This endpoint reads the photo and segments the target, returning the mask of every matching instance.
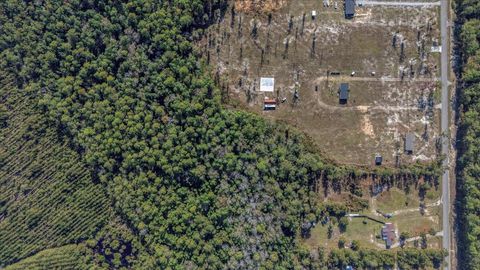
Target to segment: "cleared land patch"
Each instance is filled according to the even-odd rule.
[[[363,247],[377,249],[384,249],[384,244],[379,235],[382,226],[381,224],[365,218],[358,218],[350,220],[345,232],[340,232],[339,227],[332,226],[333,230],[331,234],[329,234],[329,225],[324,225],[318,224],[311,232],[311,237],[305,240],[304,243],[311,248],[323,247],[327,250],[330,250],[338,248],[338,243],[341,238],[345,238],[347,246],[351,245],[351,242],[355,240],[359,241]]]
[[[206,37],[198,44],[210,64],[214,64],[214,72],[223,89],[225,102],[263,115],[268,118],[287,122],[303,130],[334,159],[340,162],[371,165],[376,152],[384,156],[384,162],[391,165],[398,165],[412,162],[433,160],[437,155],[436,142],[439,136],[438,127],[438,54],[431,52],[431,47],[438,44],[439,32],[437,28],[438,6],[416,7],[391,7],[375,6],[357,7],[357,14],[353,20],[345,20],[343,13],[342,1],[338,1],[337,8],[331,3],[330,7],[324,7],[320,1],[289,1],[280,9],[274,13],[228,12],[220,23],[208,29]],[[404,137],[409,131],[416,135],[416,151],[411,155],[405,155],[403,151]],[[273,94],[259,91],[259,77],[275,77],[275,90]],[[348,83],[350,87],[349,99],[346,105],[339,105],[338,90],[340,83]],[[276,110],[263,112],[264,98],[277,99],[278,103]],[[313,9],[317,15],[312,16]]]
[[[406,194],[404,190],[395,188],[381,192],[374,197],[364,196],[371,198],[367,209],[357,211],[354,203],[347,203],[350,210],[347,217],[338,218],[331,218],[323,221],[315,225],[310,232],[310,236],[301,240],[304,244],[313,249],[320,247],[330,250],[339,248],[339,242],[345,241],[345,247],[349,248],[354,241],[358,241],[363,247],[382,250],[386,248],[381,232],[385,223],[390,223],[394,224],[395,232],[395,239],[391,248],[393,249],[400,248],[402,242],[400,237],[404,234],[408,236],[402,244],[406,247],[419,247],[423,243],[422,235],[425,235],[426,239],[423,245],[432,248],[439,248],[439,240],[442,235],[440,220],[440,210],[438,202],[429,202],[419,197],[419,190],[412,190]],[[332,193],[324,201],[339,202],[352,202],[352,195],[345,193]],[[347,218],[347,224],[342,230],[341,219]],[[353,215],[360,215],[358,218]],[[369,194],[365,190],[364,194]],[[362,200],[362,198],[357,198],[357,200]],[[386,214],[391,215],[387,218]]]

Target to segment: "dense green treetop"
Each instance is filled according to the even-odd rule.
[[[108,234],[91,247],[96,250],[109,251],[105,257],[110,268],[124,266],[139,269],[269,269],[320,268],[322,257],[303,248],[296,240],[302,223],[315,222],[330,209],[319,202],[312,188],[323,171],[326,180],[339,183],[342,178],[355,176],[357,171],[329,164],[310,149],[303,136],[291,128],[271,123],[249,113],[222,109],[219,94],[208,72],[193,49],[191,41],[203,27],[218,20],[226,7],[226,0],[135,0],[131,1],[83,0],[55,1],[11,1],[0,2],[0,53],[2,69],[15,74],[17,86],[37,96],[43,112],[58,131],[68,138],[91,168],[97,180],[107,189],[117,213],[139,239],[125,241],[127,233]],[[391,255],[370,260],[364,264],[391,265]],[[137,244],[143,252],[125,252]],[[376,256],[370,251],[360,256]],[[414,168],[407,175],[418,175]],[[121,253],[120,257],[112,255],[113,250]]]

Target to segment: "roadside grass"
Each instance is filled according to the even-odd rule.
[[[419,211],[403,213],[403,214],[395,216],[391,219],[391,222],[395,223],[399,233],[404,232],[408,232],[412,237],[419,236],[423,232],[427,234],[432,227],[436,232],[441,231],[439,212],[439,207],[433,207],[428,210],[428,215],[422,215]]]
[[[441,188],[439,187],[437,188],[433,187],[427,191],[425,197],[425,202],[428,204],[437,202],[440,199],[441,195]]]
[[[442,237],[438,236],[432,236],[427,234],[427,247],[430,248],[437,249],[442,247]],[[412,241],[405,243],[404,248],[409,248],[407,247],[414,248],[421,248],[421,240],[416,241],[418,242]],[[399,249],[402,247],[398,247],[395,249]]]

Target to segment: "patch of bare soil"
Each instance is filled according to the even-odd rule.
[[[361,123],[361,128],[364,134],[365,134],[370,137],[375,137],[375,135],[373,125],[368,115],[369,114],[364,114]],[[360,111],[367,111],[364,109]],[[358,106],[361,107],[367,107],[365,106]]]
[[[235,10],[241,12],[270,12],[278,10],[284,6],[286,4],[287,0],[235,0]]]
[[[363,119],[362,120],[362,130],[364,133],[365,134],[371,137],[373,137],[375,136],[373,126],[368,116],[369,115],[364,115]]]

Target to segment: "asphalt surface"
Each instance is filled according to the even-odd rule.
[[[449,87],[448,77],[449,55],[448,17],[449,5],[449,0],[441,0],[441,10],[440,14],[441,36],[442,49],[441,54],[441,82],[442,92],[441,101],[442,105],[441,114],[442,147],[442,153],[445,158],[443,162],[443,166],[445,170],[442,176],[442,222],[443,236],[442,244],[443,248],[447,250],[449,255],[446,259],[446,264],[444,268],[445,270],[449,270],[451,261],[450,260],[451,246],[450,241],[451,237],[450,218],[450,192],[449,169],[449,147],[450,143],[449,136],[449,108],[450,106],[448,85]]]

